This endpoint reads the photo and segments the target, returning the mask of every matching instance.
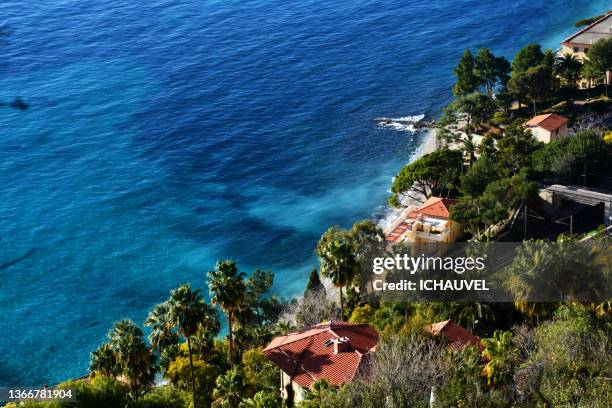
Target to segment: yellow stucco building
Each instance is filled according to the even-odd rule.
[[[574,34],[561,42],[561,53],[573,55],[582,61],[587,59],[586,55],[590,47],[596,42],[602,39],[612,38],[612,10],[603,17]],[[590,85],[586,80],[582,79],[579,84],[580,88],[584,88]],[[612,71],[607,72],[607,83],[610,84],[612,79]]]
[[[416,243],[451,243],[456,241],[463,235],[463,229],[462,225],[450,219],[450,207],[455,204],[457,200],[435,197],[430,197],[424,204],[416,208],[409,208],[393,223],[385,230],[386,242],[393,243],[407,242]]]

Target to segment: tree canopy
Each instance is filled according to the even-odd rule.
[[[488,94],[492,94],[494,87],[498,81],[501,85],[505,85],[509,78],[511,67],[509,61],[502,56],[498,57],[493,54],[488,48],[480,48],[475,58],[474,73],[479,80],[481,85],[484,85],[485,89]]]
[[[391,189],[393,193],[389,200],[392,206],[400,206],[401,204],[399,196],[406,194],[407,196],[411,190],[426,198],[433,196],[446,196],[453,187],[461,170],[462,158],[461,152],[444,148],[428,154],[403,167],[394,179],[393,184]]]
[[[466,231],[476,236],[480,236],[481,232],[486,232],[489,227],[502,221],[508,217],[510,210],[514,208],[520,200],[531,201],[537,196],[537,185],[526,178],[524,174],[518,174],[508,178],[501,179],[489,183],[481,194],[477,196],[471,196],[463,198],[451,208],[450,218],[462,224]],[[489,239],[489,235],[485,234],[485,238]]]
[[[489,94],[493,94],[493,90],[497,83],[505,85],[509,77],[510,69],[510,63],[502,56],[495,56],[488,48],[480,48],[475,57],[470,50],[466,49],[461,57],[457,66],[454,70],[457,79],[453,89],[454,96],[464,96],[476,92],[483,86],[485,91]]]
[[[579,27],[586,26],[590,25],[602,18],[606,16],[606,14],[601,14],[603,15],[598,15],[593,17],[582,19],[578,21],[575,23],[575,27]]]
[[[598,40],[590,47],[587,53],[587,58],[586,67],[593,76],[598,77],[605,85],[606,95],[607,97],[608,82],[606,78],[606,73],[612,70],[612,38]]]
[[[537,103],[551,97],[555,88],[555,80],[552,69],[549,65],[542,64],[530,68],[515,75],[514,74],[508,83],[508,87],[513,94],[519,99],[523,97],[530,101],[533,107],[533,114],[537,116]]]
[[[456,96],[465,95],[473,92],[478,88],[480,81],[474,71],[474,66],[475,64],[474,57],[470,50],[465,50],[457,66],[454,71],[457,78],[457,80],[453,88],[453,92]]]
[[[544,63],[544,55],[539,44],[529,44],[521,49],[516,55],[512,63],[512,75],[514,76],[526,72],[529,68],[533,68]]]
[[[489,120],[495,111],[496,107],[494,99],[488,94],[477,92],[475,92],[468,95],[462,96],[458,98],[450,105],[453,110],[467,114],[468,126],[475,126],[483,123]]]
[[[465,196],[476,197],[483,193],[487,186],[489,184],[499,178],[495,165],[491,158],[487,156],[483,156],[478,159],[468,170],[465,174],[460,176],[460,190]]]
[[[573,182],[588,182],[588,173],[601,173],[606,171],[610,165],[609,158],[612,153],[612,146],[604,141],[600,132],[591,130],[580,132],[574,135],[561,138],[545,145],[533,153],[531,157],[531,166],[545,178],[557,180],[565,180]]]

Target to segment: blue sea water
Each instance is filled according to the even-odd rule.
[[[525,0],[484,2],[475,0],[301,1],[259,0],[235,1],[155,0],[144,2],[121,0],[1,1],[0,22],[7,33],[0,44],[0,102],[19,95],[31,105],[26,112],[0,107],[0,385],[41,385],[85,374],[90,352],[101,343],[113,322],[125,317],[141,323],[152,306],[166,298],[169,289],[185,282],[205,288],[205,274],[219,258],[233,257],[247,273],[258,267],[276,272],[275,292],[286,297],[301,292],[310,268],[316,264],[313,249],[319,235],[331,224],[345,225],[382,212],[391,177],[418,147],[421,136],[377,128],[372,119],[378,116],[435,115],[451,99],[452,69],[463,49],[486,46],[510,58],[525,43],[538,42],[554,47],[576,20],[607,10],[608,1]]]

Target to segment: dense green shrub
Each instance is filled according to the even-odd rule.
[[[192,398],[189,392],[180,390],[173,386],[167,385],[169,386],[156,387],[142,397],[129,403],[128,408],[189,408],[193,406],[192,402]]]
[[[609,168],[609,158],[612,150],[609,144],[605,143],[600,132],[594,131],[585,131],[572,135],[566,136],[547,144],[533,153],[531,163],[533,169],[545,178],[570,182],[584,182],[584,174],[587,173],[587,184],[589,180],[588,174],[604,172]]]
[[[193,356],[193,366],[197,397],[199,402],[211,402],[210,397],[218,372],[216,367]],[[188,356],[180,356],[171,362],[167,371],[166,376],[175,387],[182,391],[191,392],[191,374],[189,360]]]
[[[265,356],[261,348],[257,348],[246,351],[242,357],[242,365],[244,372],[246,384],[249,389],[249,394],[253,395],[259,391],[262,391],[274,393],[278,391],[279,385],[279,368]]]
[[[536,348],[532,361],[544,364],[539,391],[544,398],[554,406],[576,406],[605,407],[612,399],[612,384],[604,379],[612,377],[612,345],[609,324],[600,323],[587,308],[579,304],[562,305],[556,312],[553,319],[536,328]]]

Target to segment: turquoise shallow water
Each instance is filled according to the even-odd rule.
[[[126,317],[142,323],[148,309],[165,298],[169,289],[187,281],[203,288],[205,274],[219,257],[233,257],[247,273],[258,267],[272,269],[277,277],[275,291],[286,297],[302,291],[309,269],[315,264],[313,249],[319,235],[331,224],[345,224],[383,212],[390,179],[420,143],[420,136],[376,128],[372,119],[378,116],[435,115],[451,97],[452,67],[465,47],[489,46],[497,53],[512,56],[521,45],[534,40],[553,47],[577,19],[606,10],[605,1],[547,1],[482,2],[469,0],[316,2],[246,1],[102,1],[7,2],[0,3],[0,22],[10,33],[0,45],[4,57],[0,69],[0,101],[20,95],[32,105],[25,113],[0,107],[0,385],[36,385],[56,382],[86,373],[90,353],[102,340],[114,321]]]

